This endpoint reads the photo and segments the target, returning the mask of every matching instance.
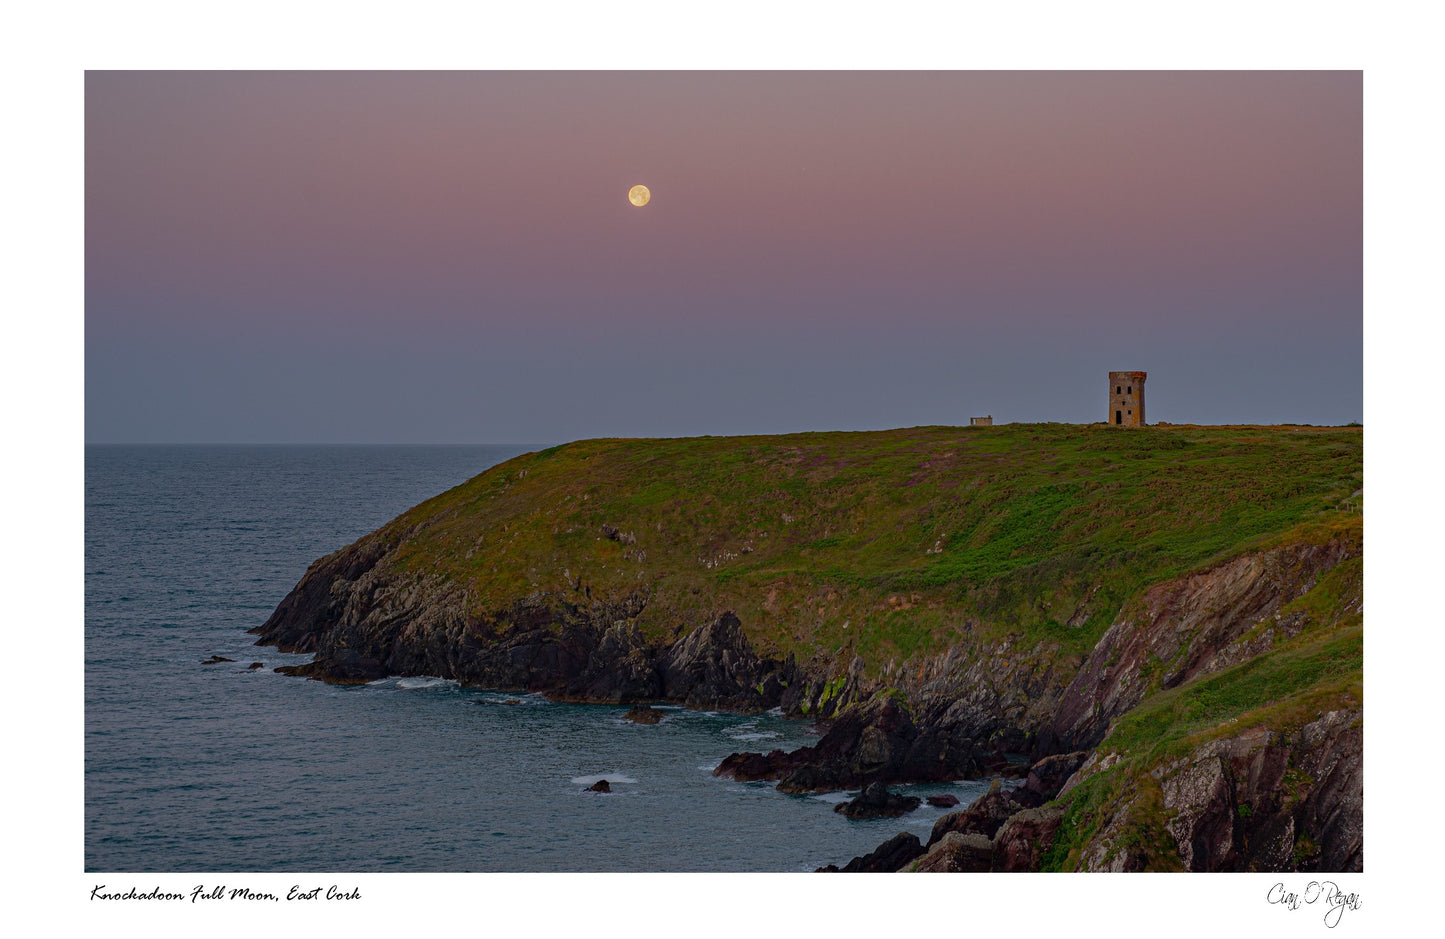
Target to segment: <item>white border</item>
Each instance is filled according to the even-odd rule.
[[[1433,554],[1422,549],[1440,528],[1432,391],[1440,303],[1427,282],[1438,263],[1440,208],[1436,29],[1421,3],[1177,3],[881,4],[842,14],[836,5],[747,2],[723,5],[551,3],[529,12],[493,4],[416,3],[391,7],[266,1],[243,4],[156,3],[31,5],[9,14],[11,55],[5,63],[6,283],[6,577],[11,645],[23,675],[6,689],[11,812],[12,920],[110,932],[251,934],[258,929],[461,929],[478,934],[604,935],[622,931],[707,936],[798,930],[851,934],[1033,930],[1048,924],[1085,930],[1147,925],[1180,935],[1216,935],[1231,928],[1317,935],[1322,922],[1266,907],[1261,894],[1275,878],[1248,876],[837,878],[776,875],[412,875],[311,878],[362,886],[367,900],[353,908],[250,913],[87,903],[84,897],[98,877],[82,873],[81,546],[83,327],[82,70],[112,68],[1001,68],[1296,68],[1366,70],[1366,425],[1370,485],[1367,670],[1367,873],[1346,879],[1364,903],[1342,926],[1380,934],[1430,912],[1422,874],[1436,824],[1417,754],[1432,747],[1418,722],[1438,645],[1435,607],[1420,602]],[[216,882],[216,876],[127,877],[141,888]],[[283,888],[299,877],[245,878]]]

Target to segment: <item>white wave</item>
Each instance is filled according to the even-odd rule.
[[[492,705],[521,706],[533,706],[548,703],[545,698],[535,695],[518,695],[499,693],[489,693],[482,696],[478,702],[479,704]]]
[[[412,677],[389,677],[368,683],[370,687],[393,688],[400,690],[422,690],[446,687],[454,688],[459,687],[459,681],[432,676],[416,676]]]
[[[722,732],[731,735],[737,732],[748,732],[754,730],[757,726],[757,721],[755,720],[723,728]]]
[[[779,737],[780,733],[771,731],[759,732],[736,734],[729,734],[730,738],[735,740],[742,741],[764,740]]]
[[[636,779],[628,776],[619,771],[614,772],[573,778],[571,782],[578,785],[591,786],[603,780],[607,780],[610,784],[621,783],[637,783]]]

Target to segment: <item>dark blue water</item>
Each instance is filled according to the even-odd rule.
[[[863,854],[902,828],[925,834],[943,812],[927,807],[902,819],[852,822],[830,810],[841,797],[784,796],[765,783],[740,784],[712,777],[710,770],[731,751],[797,747],[816,740],[805,722],[671,708],[661,725],[635,726],[621,721],[625,708],[555,704],[542,698],[463,688],[437,679],[405,678],[346,688],[277,675],[272,668],[309,659],[254,646],[246,630],[261,623],[313,560],[372,530],[416,503],[526,449],[511,447],[94,447],[86,450],[85,862],[90,871],[800,871]],[[988,786],[975,782],[907,789],[917,794],[951,791],[966,802]],[[612,782],[611,795],[583,791],[597,777]],[[214,654],[236,661],[202,666]]]

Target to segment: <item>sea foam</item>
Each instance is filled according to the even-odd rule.
[[[637,783],[636,779],[628,776],[619,771],[614,772],[573,778],[571,782],[578,785],[591,786],[603,780],[607,780],[610,784],[617,783]]]

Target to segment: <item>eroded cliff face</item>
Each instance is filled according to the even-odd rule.
[[[1304,615],[1281,617],[1282,609],[1315,587],[1321,577],[1342,561],[1359,555],[1359,546],[1342,539],[1320,544],[1295,544],[1243,556],[1216,567],[1150,588],[1135,610],[1111,625],[1063,694],[1048,728],[1048,748],[1057,751],[1096,746],[1104,737],[1111,721],[1135,706],[1151,691],[1173,688],[1190,679],[1238,664],[1269,650],[1276,641],[1293,637],[1307,623]],[[1352,607],[1339,613],[1358,612],[1358,598]]]
[[[1152,784],[1140,787],[1108,810],[1107,821],[1079,845],[1078,869],[1093,871],[1129,871],[1173,868],[1192,871],[1360,871],[1363,867],[1362,711],[1329,711],[1297,730],[1282,733],[1263,726],[1201,743],[1185,756],[1149,768]],[[1119,754],[1100,752],[1078,771],[1063,790],[1063,796],[1119,761]]]
[[[874,782],[916,782],[980,776],[1028,753],[1051,718],[1071,670],[1050,645],[1021,646],[1014,636],[956,645],[944,653],[870,676],[863,659],[818,655],[802,663],[757,655],[738,616],[730,612],[676,633],[670,642],[648,641],[635,623],[651,599],[646,587],[611,603],[539,591],[483,616],[468,612],[466,592],[439,575],[397,568],[389,562],[396,543],[373,536],[317,561],[257,632],[259,643],[316,655],[312,664],[285,668],[288,673],[340,683],[366,682],[390,675],[437,675],[481,687],[541,691],[563,700],[606,702],[670,700],[696,707],[752,711],[782,707],[786,712],[821,719],[840,718],[819,758],[803,754],[753,771],[751,778],[789,779],[784,788],[814,792]],[[860,707],[886,688],[895,704],[885,709]]]
[[[747,711],[777,706],[793,669],[791,663],[760,659],[753,651],[735,615],[727,613],[665,646],[647,642],[634,622],[650,600],[645,589],[613,602],[582,602],[539,591],[482,617],[467,614],[465,592],[443,578],[428,574],[384,572],[377,567],[387,550],[385,543],[362,541],[317,562],[257,632],[260,644],[275,644],[285,651],[316,653],[314,663],[289,669],[291,673],[340,683],[369,681],[390,675],[437,675],[481,687],[540,691],[568,701],[623,702],[669,699],[697,707],[721,707]]]
[[[1301,870],[1356,871],[1362,869],[1362,712],[1331,711],[1293,734],[1282,735],[1263,728],[1200,746],[1190,756],[1154,770],[1163,790],[1163,807],[1171,815],[1166,825],[1187,870]]]
[[[261,628],[258,643],[316,655],[314,662],[288,671],[335,682],[363,682],[391,675],[439,675],[486,688],[537,690],[565,700],[608,702],[671,700],[698,707],[752,711],[774,707],[831,721],[818,745],[791,753],[733,754],[717,770],[741,779],[776,779],[781,789],[800,792],[1028,772],[1052,782],[1021,789],[990,829],[965,826],[914,863],[924,870],[1020,870],[1060,864],[1058,845],[1071,838],[1068,867],[1092,870],[1357,870],[1362,865],[1360,711],[1334,711],[1293,732],[1259,728],[1214,740],[1149,772],[1152,783],[1108,805],[1086,833],[1064,808],[1070,791],[1119,760],[1106,749],[1089,757],[1058,794],[1062,753],[1076,765],[1107,737],[1112,724],[1152,695],[1257,658],[1319,623],[1320,614],[1296,607],[1323,579],[1362,554],[1357,536],[1285,545],[1244,555],[1148,589],[1121,614],[1082,661],[1051,644],[971,629],[943,652],[882,669],[822,654],[802,663],[758,655],[739,617],[728,611],[661,640],[646,638],[637,621],[653,600],[648,585],[609,601],[540,590],[487,613],[470,612],[467,591],[436,573],[392,563],[399,536],[379,533],[316,562]],[[1358,577],[1330,599],[1326,619],[1360,613]],[[875,858],[852,868],[878,869]]]

